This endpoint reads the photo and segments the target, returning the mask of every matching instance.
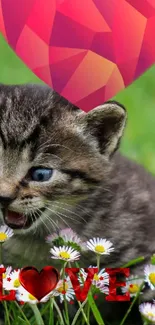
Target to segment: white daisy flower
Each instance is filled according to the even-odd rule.
[[[46,237],[46,242],[50,244],[52,244],[54,240],[59,238],[60,237],[59,233],[53,233],[49,235]]]
[[[97,283],[96,286],[97,290],[98,288],[100,292],[106,295],[109,295],[109,287],[102,283]]]
[[[121,289],[123,293],[124,293],[128,292],[130,295],[132,297],[136,296],[136,295],[139,290],[141,285],[142,285],[143,281],[143,279],[140,279],[136,277],[138,276],[131,275],[130,277],[126,278],[126,286],[122,287]]]
[[[153,291],[155,288],[155,265],[146,265],[144,269],[145,279],[145,280]]]
[[[70,228],[66,228],[60,231],[60,237],[62,237],[63,238],[65,242],[72,242],[77,244],[81,244],[81,240],[75,232]]]
[[[0,229],[0,243],[2,243],[9,239],[9,238],[13,236],[14,233],[12,229],[5,225],[3,226],[1,226]]]
[[[12,267],[10,266],[9,265],[6,269],[5,273],[2,274],[2,278],[5,279],[9,276],[12,270]],[[1,266],[0,264],[0,268],[4,268],[6,267],[2,264]]]
[[[103,255],[108,255],[115,249],[112,246],[114,245],[109,241],[105,239],[100,238],[98,237],[99,238],[94,238],[87,241],[86,244],[88,249],[96,253],[96,254]]]
[[[94,279],[93,277],[92,285],[98,289],[101,292],[107,295],[108,293],[109,295],[109,288],[107,287],[109,284],[109,276],[107,272],[105,272],[105,269],[103,269],[99,271],[100,272],[94,274]],[[81,269],[80,270],[79,281],[82,285],[86,279],[88,274],[85,272],[83,268]],[[89,268],[98,268],[94,266],[93,266],[89,266]]]
[[[19,277],[20,269],[16,269],[18,270],[15,270],[8,274],[8,276],[3,279],[3,288],[6,290],[18,290],[21,286],[21,282],[20,284]]]
[[[144,303],[139,306],[139,310],[143,317],[147,319],[147,321],[148,321],[153,324],[155,324],[155,305],[150,303]]]
[[[64,295],[67,301],[69,301],[73,300],[75,295],[75,293],[73,289],[72,284],[69,277],[66,277],[65,280],[59,280],[59,281],[56,287],[51,293],[50,295],[53,296],[59,296],[61,304],[64,300]]]
[[[17,289],[16,294],[16,300],[22,302],[29,302],[31,304],[37,304],[39,302],[47,302],[49,298],[49,295],[47,295],[39,301],[38,300],[37,298],[36,298],[30,293],[22,286],[21,286]]]
[[[66,228],[61,230],[57,233],[54,233],[46,237],[46,239],[47,243],[52,244],[54,244],[54,241],[57,240],[63,240],[64,244],[69,244],[69,243],[73,244],[77,244],[78,246],[82,245],[82,241],[81,240],[75,232],[70,228]]]
[[[70,261],[73,261],[78,260],[80,257],[80,255],[78,251],[73,249],[73,248],[65,246],[59,247],[54,246],[50,251],[52,255],[51,258],[56,259],[68,261],[72,262]]]
[[[109,276],[107,272],[105,272],[105,269],[101,269],[99,272],[94,274],[94,279],[93,277],[92,285],[99,287],[100,285],[104,286],[102,285],[109,285]],[[84,283],[87,277],[88,273],[83,270],[85,269],[81,268],[79,274],[80,272],[79,281],[80,283]],[[97,268],[97,266],[89,266],[89,268]]]

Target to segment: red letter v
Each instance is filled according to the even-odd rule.
[[[98,271],[98,268],[84,268],[84,270],[87,274],[87,277],[84,283],[83,288],[80,288],[80,284],[79,282],[77,273],[80,271],[80,268],[65,268],[65,272],[69,275],[76,297],[78,301],[83,301],[87,298],[88,292],[92,283],[93,277],[94,279],[94,273],[95,275]]]

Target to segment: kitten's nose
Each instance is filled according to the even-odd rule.
[[[5,180],[1,178],[0,179],[0,205],[7,207],[16,197],[18,189],[17,184],[13,179]]]
[[[13,200],[15,198],[8,196],[0,196],[0,204],[1,204],[5,207],[9,205]]]

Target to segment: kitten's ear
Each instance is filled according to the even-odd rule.
[[[79,114],[78,119],[82,127],[83,131],[90,134],[97,140],[99,147],[101,153],[109,157],[116,151],[119,145],[120,140],[122,136],[126,121],[127,116],[125,108],[123,106],[116,102],[109,101],[100,106],[95,108],[86,114],[83,113]]]

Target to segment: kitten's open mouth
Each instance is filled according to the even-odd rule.
[[[26,217],[26,215],[18,213],[17,212],[5,209],[3,209],[3,214],[5,223],[11,228],[14,229],[26,229],[30,227],[34,222],[35,221],[39,218],[43,210],[44,212],[45,208],[41,208],[39,213],[38,211],[34,218],[33,216],[27,215]]]

